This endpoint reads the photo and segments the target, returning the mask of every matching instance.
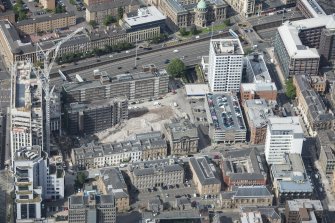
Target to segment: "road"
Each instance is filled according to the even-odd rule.
[[[204,41],[182,46],[174,48],[180,52],[176,53],[173,52],[174,49],[163,49],[160,51],[142,55],[138,61],[137,59],[137,66],[139,69],[142,65],[149,64],[155,64],[157,67],[162,68],[166,67],[166,60],[170,60],[174,58],[181,58],[184,56],[183,60],[186,65],[190,65],[202,62],[201,61],[201,56],[208,55],[209,51],[209,40]],[[69,74],[69,77],[74,80],[75,75],[78,74],[84,79],[93,79],[93,70],[99,69],[101,71],[105,71],[112,75],[122,74],[128,71],[131,72],[138,70],[132,70],[135,64],[135,60],[134,49],[128,54],[133,54],[134,57],[119,61],[113,62],[109,64],[85,70],[77,73]],[[58,87],[63,84],[63,80],[59,77],[50,80],[50,84]],[[117,68],[122,67],[119,69]]]

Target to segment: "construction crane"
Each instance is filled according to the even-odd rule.
[[[46,136],[45,139],[45,148],[42,148],[47,151],[48,155],[50,155],[50,137],[51,133],[50,126],[50,96],[53,92],[54,88],[50,92],[49,80],[50,76],[50,72],[59,51],[61,45],[69,40],[73,37],[78,33],[85,29],[81,27],[62,39],[56,44],[52,47],[44,51],[41,46],[37,44],[36,56],[37,60],[43,60],[43,68],[38,67],[37,70],[33,67],[34,72],[40,81],[45,94],[44,98],[45,100],[45,116],[46,114],[45,123],[45,132]]]

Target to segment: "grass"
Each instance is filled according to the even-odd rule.
[[[226,29],[226,24],[222,23],[223,24],[218,24],[213,26],[213,32],[215,31],[219,31],[224,29],[225,27]],[[212,31],[212,26],[209,26],[201,30],[201,33],[207,33]]]

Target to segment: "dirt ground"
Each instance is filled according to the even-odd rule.
[[[123,123],[119,125],[96,134],[96,135],[102,143],[118,142],[134,138],[135,134],[148,132],[153,131],[162,131],[164,124],[170,122],[172,118],[188,117],[192,119],[191,115],[191,107],[186,98],[185,94],[185,88],[180,88],[182,89],[178,89],[176,94],[169,93],[165,97],[160,100],[152,101],[148,101],[138,104],[129,104],[129,119]],[[174,106],[174,103],[177,103],[177,106]]]

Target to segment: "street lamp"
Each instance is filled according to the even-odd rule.
[[[137,50],[138,46],[137,45],[138,40],[136,37],[135,48],[135,68],[137,65]]]

